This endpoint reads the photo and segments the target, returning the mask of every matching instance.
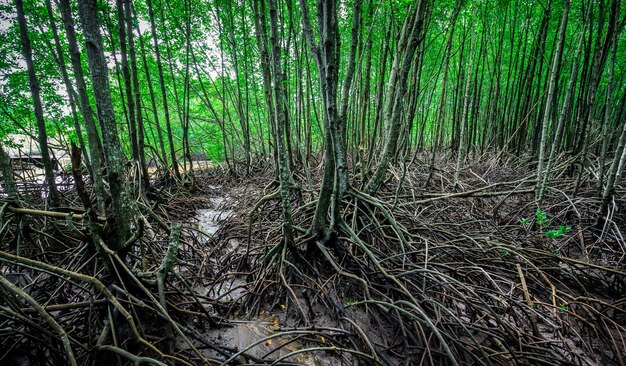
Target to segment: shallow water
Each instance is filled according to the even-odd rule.
[[[228,200],[226,196],[217,196],[209,199],[210,204],[210,208],[199,210],[197,217],[199,229],[212,236],[216,234],[220,226],[219,223],[229,217],[233,213],[229,210],[225,210],[224,207]],[[216,190],[222,187],[219,186],[214,186]]]
[[[249,320],[233,320],[221,327],[206,330],[203,334],[208,341],[221,346],[239,350],[247,349],[246,354],[258,358],[276,359],[302,349],[303,345],[299,342],[289,342],[290,337],[279,337],[261,342],[261,340],[280,331],[279,326],[284,326],[286,321],[284,312],[267,312],[254,316]],[[243,276],[229,276],[223,280],[210,286],[194,286],[195,290],[205,295],[214,301],[229,303],[241,300],[248,290],[248,283]],[[234,213],[224,207],[231,199],[226,196],[217,196],[210,198],[210,208],[199,210],[197,216],[198,228],[219,241],[217,233],[222,222]],[[283,361],[310,366],[324,366],[348,364],[340,355],[321,352],[301,353],[289,357]],[[225,258],[238,250],[240,243],[235,239],[231,239],[226,243],[217,244],[223,248],[215,252],[214,265],[218,265],[225,262]],[[220,358],[224,357],[207,350],[207,356]],[[222,186],[210,186],[211,189],[219,190]]]

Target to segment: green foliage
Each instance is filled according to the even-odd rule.
[[[557,229],[554,229],[548,230],[545,234],[546,237],[554,239],[565,236],[568,233],[572,231],[571,226],[561,226]]]
[[[535,217],[535,222],[541,227],[547,227],[549,223],[549,219],[545,211],[541,209],[537,209],[537,211]]]
[[[541,227],[547,227],[549,223],[549,219],[546,212],[545,211],[541,209],[537,209],[534,220],[535,223]],[[531,223],[532,222],[528,219],[524,217],[522,217],[519,222],[522,225],[530,225]]]
[[[348,300],[345,305],[345,307],[349,307],[354,306],[359,304],[359,301],[357,300]]]
[[[188,121],[191,155],[219,161],[229,158],[241,158],[246,152],[241,147],[245,124],[251,136],[251,147],[254,158],[267,158],[272,150],[272,127],[264,97],[253,15],[248,2],[216,1],[169,2],[163,11],[160,7],[166,3],[154,2],[157,38],[160,45],[175,150],[179,156],[182,149],[182,125]],[[510,69],[513,75],[523,75],[535,54],[552,54],[555,42],[533,44],[544,15],[544,7],[538,2],[515,2],[508,0],[480,0],[473,2],[459,1],[458,19],[453,17],[456,1],[443,1],[430,8],[420,63],[423,75],[434,75],[428,82],[422,81],[409,142],[426,147],[448,142],[449,131],[454,125],[458,94],[453,91],[454,85],[463,85],[457,78],[465,78],[464,73],[443,72],[447,34],[451,34],[450,65],[463,65],[468,60],[468,31],[470,27],[476,32],[476,56],[482,58],[468,75],[478,81],[472,99],[486,101],[476,106],[477,112],[474,126],[476,142],[493,140],[499,147],[503,144],[489,131],[500,131],[490,121],[508,119],[502,106],[490,99],[537,89],[517,101],[536,100],[546,91],[533,86],[548,75],[550,57],[543,57],[529,83],[503,77]],[[397,39],[404,21],[415,9],[415,0],[394,0],[361,4],[361,24],[355,80],[350,99],[347,146],[357,148],[373,146],[362,140],[375,135],[381,119],[377,96],[384,93]],[[302,15],[297,2],[282,2],[279,7],[284,43],[280,46],[284,63],[292,141],[296,152],[305,147],[312,152],[322,150],[324,131],[320,108],[322,99],[319,76],[301,34]],[[69,115],[68,100],[51,47],[53,40],[47,11],[42,0],[25,4],[47,126],[52,136],[66,135],[70,141],[77,139]],[[23,66],[14,3],[0,1],[0,18],[6,25],[0,32],[0,103],[23,129],[15,127],[14,123],[0,123],[13,128],[8,132],[0,125],[0,136],[34,130],[31,101],[28,91],[28,79]],[[139,64],[139,91],[145,108],[143,118],[146,125],[145,144],[154,147],[159,145],[155,119],[165,128],[165,117],[158,82],[158,71],[149,23],[146,1],[134,3],[144,42],[135,41]],[[111,56],[120,54],[114,4],[98,1],[105,38],[103,45],[110,67],[111,95],[125,152],[131,154],[121,81]],[[345,78],[348,64],[354,0],[339,4],[340,57],[338,65],[340,82]],[[566,52],[573,53],[583,20],[587,16],[584,7],[574,1],[566,34]],[[553,2],[545,39],[555,40],[563,4]],[[520,225],[548,227],[548,216],[539,209],[534,218],[521,218]],[[53,6],[61,44],[69,66],[67,41],[57,9]],[[615,75],[624,75],[624,47],[618,47]],[[151,110],[146,72],[150,74],[156,98],[155,112]],[[563,59],[560,79],[567,80],[574,57]],[[525,116],[529,106],[514,104],[509,108]],[[79,45],[85,45],[79,20],[75,18]],[[90,84],[87,61],[84,53],[81,60]],[[436,122],[439,102],[443,106],[441,123]],[[308,1],[311,7],[311,20],[317,18],[314,2]],[[601,90],[607,89],[605,71],[600,81]],[[371,79],[365,95],[365,71]],[[593,6],[591,18],[597,19],[598,6]],[[193,56],[188,53],[187,37],[193,46]],[[88,84],[88,94],[93,106],[93,93]],[[146,57],[145,66],[141,59],[142,48]],[[614,88],[615,101],[621,88]],[[526,133],[521,123],[519,135]],[[444,90],[444,75],[448,83]],[[371,68],[364,69],[370,60]]]
[[[550,220],[546,212],[541,209],[537,209],[535,216],[534,221],[539,227],[545,230],[544,236],[548,238],[555,239],[562,237],[571,232],[572,230],[571,226],[560,226],[556,229],[549,229]],[[522,225],[528,226],[532,223],[526,218],[522,217],[519,222]],[[552,251],[552,247],[550,250]]]

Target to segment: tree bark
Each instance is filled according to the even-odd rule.
[[[47,139],[48,139],[40,94],[40,89],[34,66],[33,57],[33,53],[27,31],[28,27],[23,7],[23,0],[15,0],[17,11],[17,17],[20,30],[20,36],[22,47],[22,51],[24,55],[28,72],[30,89],[33,102],[38,131],[38,142],[40,147],[45,174],[45,178],[51,206],[56,207],[60,204],[60,197],[56,187],[52,161],[50,157]]]
[[[152,0],[146,0],[150,20],[152,36],[158,72],[159,78],[159,82],[161,91],[164,115],[167,133],[170,157],[175,177],[179,177],[178,163],[176,157],[171,126],[171,122],[167,95],[167,91],[165,85],[164,75],[160,51],[158,41],[159,39],[157,34],[154,13],[152,4]]]
[[[584,32],[581,34],[574,58],[567,89],[564,97],[564,101],[560,111],[559,118],[553,140],[547,164],[542,178],[541,189],[544,190],[547,185],[556,156],[556,154],[560,147],[565,124],[570,108],[574,93],[574,89],[578,76],[579,60],[580,52],[581,52],[584,40]],[[543,196],[543,192],[540,192],[540,196]]]
[[[545,189],[543,185],[543,175],[547,173],[543,171],[544,165],[547,134],[548,126],[550,119],[553,103],[555,96],[555,88],[558,77],[565,39],[565,34],[567,25],[570,6],[570,0],[565,0],[563,14],[560,25],[559,34],[559,38],[553,62],[550,79],[547,98],[544,111],[541,128],[541,137],[540,141],[538,165],[537,172],[536,195],[535,199],[538,207],[540,207],[543,197],[543,193]]]
[[[165,141],[163,137],[163,131],[160,123],[159,112],[157,108],[156,97],[152,83],[152,79],[147,60],[146,53],[146,49],[143,38],[138,24],[137,22],[135,29],[136,29],[140,45],[140,50],[146,81],[148,87],[154,122],[157,132],[159,146],[160,158],[163,162],[167,163],[167,155],[165,147]]]
[[[268,110],[269,119],[272,131],[274,130],[275,111],[272,93],[271,79],[270,56],[268,51],[267,32],[264,1],[254,0],[251,3],[254,15],[255,31],[257,46],[259,50],[260,63],[263,82],[264,95]],[[273,145],[275,160],[278,155],[275,143]]]
[[[300,0],[300,6],[302,14],[302,24],[305,37],[310,50],[318,69],[324,112],[324,173],[317,204],[311,228],[313,236],[326,240],[329,234],[338,224],[338,213],[341,200],[347,186],[347,173],[345,149],[341,132],[346,130],[342,125],[343,121],[339,119],[337,101],[339,58],[339,39],[337,19],[337,3],[333,0],[319,0],[318,4],[319,46],[315,40],[309,17],[308,5],[305,0]],[[331,203],[335,203],[331,212],[332,216],[329,224],[328,216]]]
[[[388,167],[395,154],[399,135],[404,107],[404,100],[407,88],[409,71],[418,46],[423,39],[422,34],[422,28],[428,0],[419,0],[414,10],[410,11],[410,15],[405,22],[390,74],[386,94],[384,111],[385,115],[385,143],[380,161],[373,176],[368,183],[365,189],[367,193],[371,195],[375,194],[383,183]]]
[[[149,177],[145,155],[145,131],[143,119],[141,99],[141,95],[139,86],[137,60],[135,49],[135,44],[133,30],[133,22],[131,9],[132,5],[131,0],[124,0],[124,8],[126,31],[128,39],[128,54],[130,58],[133,91],[134,93],[133,98],[135,110],[136,126],[136,130],[138,162],[142,177],[141,181],[144,187],[150,187]]]
[[[465,137],[467,128],[470,105],[470,98],[471,76],[473,65],[475,41],[475,36],[473,26],[471,31],[470,40],[469,57],[465,82],[464,95],[462,114],[460,122],[460,130],[458,140],[459,141],[458,146],[456,163],[453,181],[455,187],[457,187],[459,183],[459,174],[461,169],[461,165],[465,158],[467,142]]]
[[[274,78],[274,95],[276,111],[274,117],[275,128],[279,176],[283,216],[283,228],[284,242],[287,247],[291,247],[294,241],[291,214],[290,191],[289,184],[290,180],[289,165],[284,141],[285,137],[285,131],[284,127],[287,122],[287,116],[284,84],[285,80],[281,65],[281,52],[278,37],[278,11],[276,0],[269,0],[270,30],[270,42],[272,49],[272,62]]]
[[[51,46],[49,46],[61,72],[62,79],[67,93],[70,110],[78,142],[82,152],[86,156],[86,148],[83,136],[81,125],[80,125],[76,108],[75,92],[73,88],[68,74],[63,50],[59,39],[58,30],[51,3],[51,0],[46,0],[46,9],[48,14],[50,26],[55,46],[54,52]],[[85,160],[85,164],[90,172],[92,169],[91,164],[89,160]]]
[[[103,156],[101,142],[93,116],[93,112],[87,92],[81,61],[81,55],[79,50],[70,8],[70,0],[59,0],[58,4],[63,21],[69,49],[71,63],[77,89],[80,109],[87,134],[88,148],[90,153],[94,190],[96,197],[100,214],[104,216],[105,206],[105,192],[102,174]]]
[[[609,132],[612,109],[612,92],[617,49],[618,43],[618,38],[617,35],[613,37],[612,48],[611,62],[609,66],[608,78],[607,82],[604,115],[604,119],[602,125],[602,141],[599,161],[598,178],[598,191],[601,195],[603,188],[606,156],[608,147],[610,140]]]
[[[111,219],[111,248],[123,255],[129,249],[125,246],[130,236],[130,225],[131,215],[130,202],[125,185],[125,171],[124,166],[126,159],[123,153],[119,139],[117,126],[110,92],[107,65],[102,44],[102,39],[98,17],[96,0],[79,0],[79,12],[84,33],[85,41],[99,120],[103,127],[102,132],[104,153],[112,199],[113,215]]]
[[[125,0],[116,0],[117,15],[121,65],[122,72],[125,89],[125,95],[127,104],[128,118],[128,122],[130,133],[130,140],[132,156],[135,162],[139,162],[139,151],[137,135],[137,129],[136,116],[135,101],[133,93],[133,86],[131,82],[131,74],[128,60],[128,56],[126,28],[126,20],[124,6]]]

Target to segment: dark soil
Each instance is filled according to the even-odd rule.
[[[474,162],[462,171],[460,186],[452,185],[453,161],[439,160],[432,182],[425,187],[429,169],[411,166],[401,183],[402,171],[393,172],[377,198],[360,197],[358,176],[351,181],[356,193],[345,196],[343,218],[334,241],[319,243],[315,252],[305,250],[311,240],[304,240],[315,206],[318,185],[308,185],[303,177],[296,177],[292,204],[298,240],[295,251],[282,248],[281,212],[278,199],[256,204],[277,188],[271,169],[258,168],[245,178],[226,174],[219,168],[197,172],[195,191],[163,187],[158,192],[159,202],[142,203],[143,235],[123,262],[108,254],[117,277],[103,264],[101,248],[90,242],[89,226],[81,221],[11,213],[9,202],[2,213],[0,270],[6,281],[0,289],[0,363],[10,365],[66,364],[69,358],[63,339],[70,345],[77,364],[203,364],[411,365],[418,364],[622,365],[626,355],[626,292],[624,199],[615,199],[607,225],[597,229],[595,217],[599,204],[592,183],[582,185],[576,197],[570,197],[575,180],[562,173],[548,191],[540,215],[534,203],[534,175],[532,166],[490,158]],[[45,308],[47,316],[7,284],[12,283]],[[177,223],[183,224],[179,244],[175,250],[171,232]],[[169,249],[175,253],[176,262],[161,273]],[[158,274],[167,273],[161,288]]]

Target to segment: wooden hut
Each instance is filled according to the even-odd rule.
[[[3,146],[12,164],[13,168],[17,172],[30,169],[39,168],[43,168],[43,163],[41,151],[38,141],[32,136],[20,134],[9,135],[9,139],[13,142],[12,146]],[[53,169],[58,170],[70,162],[70,157],[65,147],[57,139],[49,138],[48,141],[50,156],[53,163]]]

